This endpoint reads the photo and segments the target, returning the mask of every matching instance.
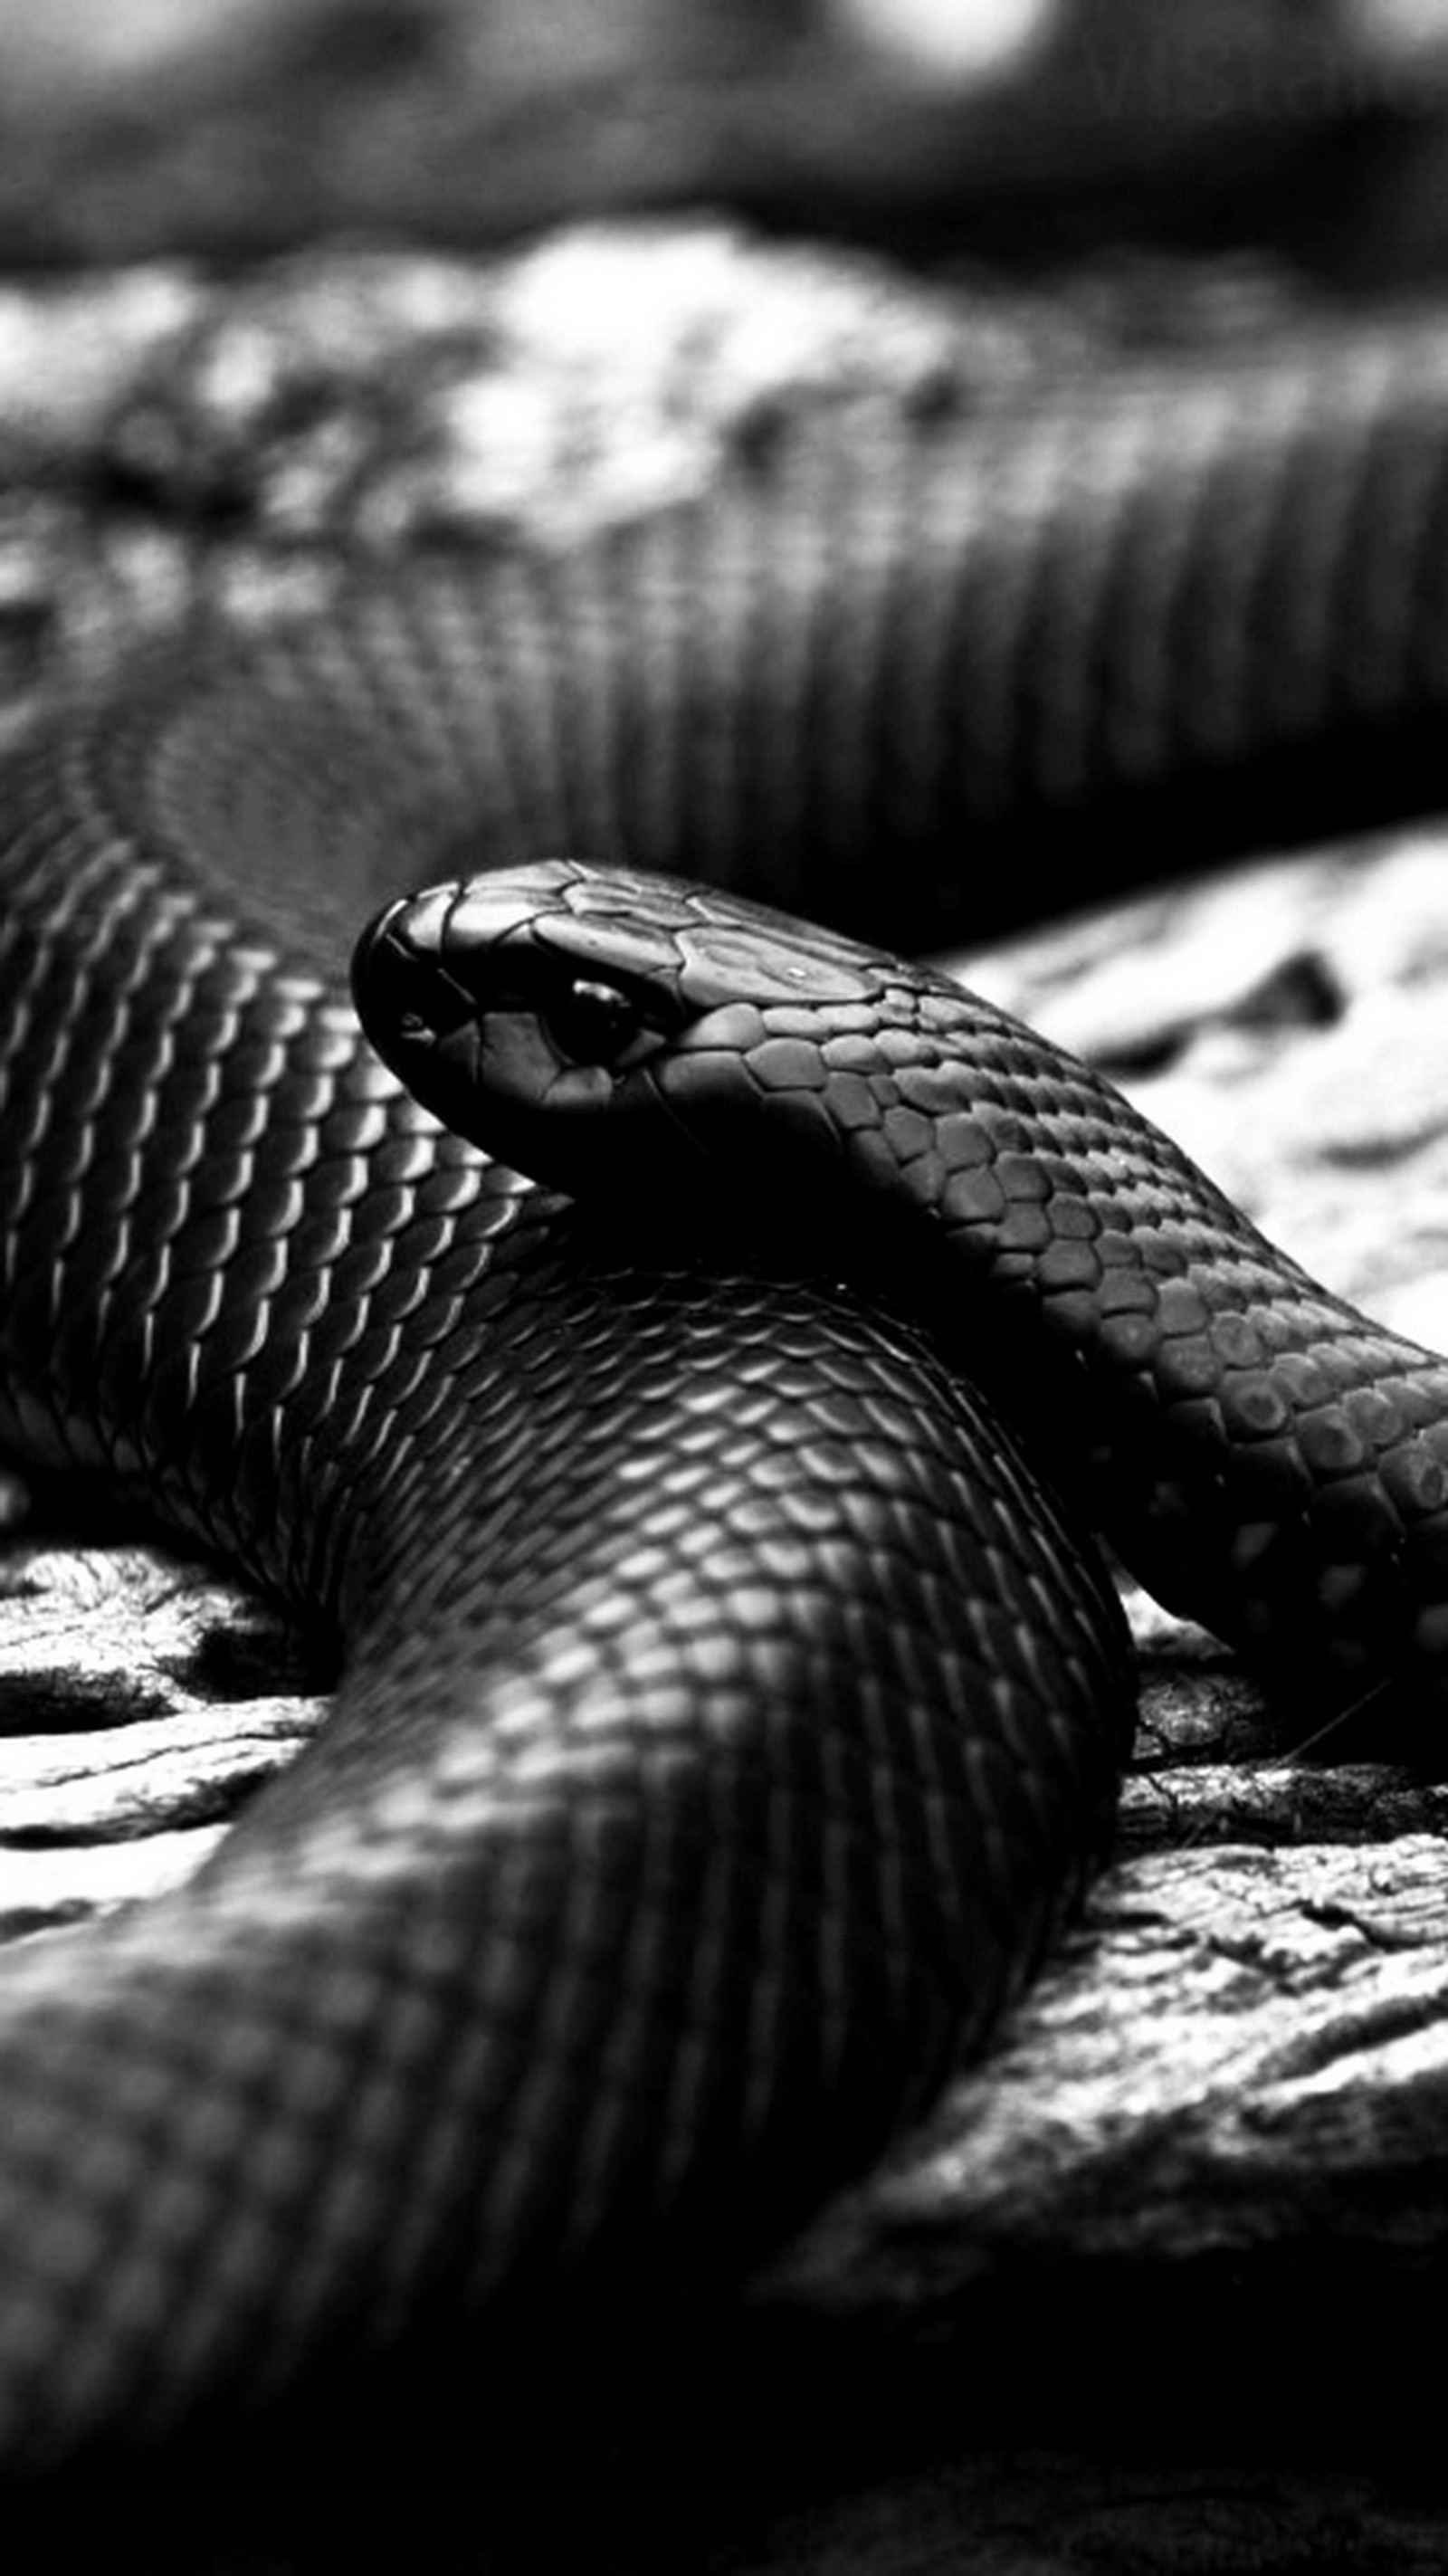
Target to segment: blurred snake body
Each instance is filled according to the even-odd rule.
[[[1315,1288],[1095,1076],[895,952],[1049,895],[1020,865],[1090,819],[1106,871],[1341,814],[1422,788],[1448,695],[1448,355],[1423,323],[1255,354],[1238,381],[1185,361],[1005,423],[931,422],[864,444],[826,425],[740,467],[719,500],[557,556],[514,551],[353,576],[317,616],[151,652],[40,721],[0,772],[0,1439],[23,1462],[100,1476],[341,1641],[329,1724],[178,1894],[15,1950],[0,1967],[0,2465],[22,2473],[273,2401],[448,2323],[504,2319],[563,2284],[590,2298],[731,2278],[881,2148],[1028,1981],[1103,1852],[1131,1713],[1115,1596],[1068,1514],[1084,1501],[1150,1583],[1331,1708],[1388,1684],[1430,1728],[1448,1690],[1448,1371]],[[355,928],[399,887],[433,884],[363,944],[357,992],[390,1071],[353,1018],[345,967]],[[833,926],[807,934],[748,899],[796,906]]]

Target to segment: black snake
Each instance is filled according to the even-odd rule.
[[[1118,865],[1403,799],[1430,777],[1448,683],[1448,355],[1430,318],[1117,379],[1016,421],[919,423],[865,454],[826,426],[744,464],[719,500],[578,550],[421,564],[342,589],[328,617],[156,653],[60,708],[0,772],[0,1440],[22,1460],[104,1476],[346,1641],[334,1718],[181,1894],[9,1956],[0,1981],[0,2463],[23,2470],[267,2400],[458,2317],[495,2321],[547,2296],[727,2278],[880,2146],[1032,1974],[1103,1848],[1130,1709],[1112,1593],[989,1410],[1011,1400],[1163,1593],[1339,1700],[1387,1675],[1430,1712],[1443,1694],[1448,1373],[1313,1288],[1090,1075],[881,949],[1001,915],[1020,884],[980,855],[1091,825]],[[434,900],[372,941],[358,974],[447,1092],[477,1060],[471,982],[494,1004],[483,1111],[494,1143],[598,1200],[574,1209],[437,1129],[359,1038],[343,979],[352,928],[383,895],[490,858],[573,851],[677,870],[827,915],[868,947],[748,923],[565,866]],[[608,1116],[537,1124],[537,1087],[607,1061]],[[969,1327],[985,1335],[985,1397],[947,1363]]]

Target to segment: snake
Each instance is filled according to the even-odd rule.
[[[1051,1951],[1105,1855],[1132,1724],[1131,1657],[1092,1523],[1160,1595],[1327,1709],[1392,1696],[1428,1750],[1448,1686],[1448,1368],[1319,1289],[1099,1077],[917,960],[926,942],[1128,873],[1425,791],[1448,690],[1448,345],[1429,315],[1117,369],[1013,415],[804,424],[740,456],[717,494],[560,549],[520,542],[347,567],[316,609],[164,635],[57,690],[0,765],[0,1448],[30,1469],[94,1484],[283,1602],[337,1669],[328,1723],[179,1890],[11,1949],[0,1971],[0,2466],[15,2479],[177,2442],[419,2350],[440,2327],[502,2350],[521,2319],[718,2294],[882,2150],[989,2038]]]

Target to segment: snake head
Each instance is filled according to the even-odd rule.
[[[800,1124],[830,1153],[835,1143],[808,1081],[793,1103],[772,1096],[766,1121],[754,1062],[772,1012],[787,1011],[800,1049],[809,1013],[859,1004],[869,990],[869,954],[769,911],[673,880],[557,860],[449,884],[395,901],[363,934],[352,967],[357,1010],[374,1046],[417,1099],[445,1124],[512,1166],[573,1195],[717,1191],[737,1171],[752,1191],[780,1157],[798,1179]]]

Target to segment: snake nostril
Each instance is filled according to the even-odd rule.
[[[396,908],[360,942],[354,970],[354,987],[359,1015],[373,1039],[384,1046],[392,1033],[448,1035],[476,1016],[476,1000],[432,957],[419,955],[396,926]]]
[[[436,1035],[445,1036],[477,1018],[477,1005],[473,997],[440,968],[419,971],[419,1014]]]

